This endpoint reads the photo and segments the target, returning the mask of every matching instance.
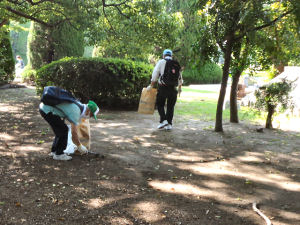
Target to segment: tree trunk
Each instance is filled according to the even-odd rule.
[[[272,117],[275,111],[274,108],[275,107],[269,104],[268,105],[268,113],[266,121],[266,125],[265,127],[269,129],[272,129],[273,128],[272,123]]]
[[[284,72],[284,67],[288,64],[283,62],[284,61],[280,61],[276,66],[275,64],[276,70],[277,68],[278,74],[279,74],[283,72]]]
[[[215,130],[217,132],[222,132],[223,130],[222,121],[222,117],[224,100],[226,92],[227,84],[229,73],[230,64],[231,60],[232,49],[233,43],[233,38],[231,35],[227,40],[225,52],[223,69],[223,73],[221,87],[218,100],[217,107],[216,115]]]
[[[239,70],[238,69],[234,75],[233,73],[232,82],[230,96],[230,122],[234,123],[238,123],[239,122],[238,117],[237,100],[237,90],[239,79],[241,75],[242,72]]]

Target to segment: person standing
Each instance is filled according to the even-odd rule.
[[[78,126],[80,122],[81,118],[86,118],[93,117],[97,119],[96,115],[100,111],[96,103],[90,100],[87,104],[83,104],[79,102],[77,104],[69,102],[65,102],[54,106],[47,105],[41,102],[39,106],[39,110],[42,117],[48,122],[52,129],[55,135],[50,155],[55,160],[70,160],[73,158],[63,153],[67,146],[68,134],[68,127],[65,123],[64,119],[67,119],[71,124],[72,142],[77,146],[77,150],[82,154],[89,153],[86,147],[80,143],[78,132]]]
[[[20,55],[17,55],[16,58],[16,62],[17,62],[15,66],[16,76],[18,78],[20,78],[24,68],[24,62]]]
[[[170,49],[165,49],[163,52],[163,59],[159,60],[155,66],[152,74],[151,83],[147,88],[149,92],[156,82],[158,82],[158,89],[156,101],[158,112],[160,116],[160,122],[157,128],[161,130],[161,129],[170,130],[172,129],[172,124],[174,112],[174,108],[177,100],[177,94],[181,92],[181,88],[183,81],[181,72],[181,68],[178,62],[172,59],[173,54]],[[167,109],[165,112],[165,104],[167,101]],[[178,89],[175,88],[178,86]]]

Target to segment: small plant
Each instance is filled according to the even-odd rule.
[[[293,89],[293,85],[294,81],[288,81],[284,78],[281,82],[273,83],[269,85],[261,87],[260,89],[255,92],[255,95],[257,99],[255,106],[257,109],[267,111],[268,115],[267,116],[266,123],[265,127],[271,129],[269,128],[273,128],[272,123],[273,115],[277,112],[282,112],[289,108],[293,106],[292,99],[290,95],[289,95],[292,89]]]
[[[36,74],[36,70],[32,69],[28,66],[27,65],[22,73],[22,77],[23,81],[28,82],[34,82],[35,80]]]

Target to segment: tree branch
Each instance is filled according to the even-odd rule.
[[[34,21],[43,25],[47,27],[52,27],[62,22],[63,21],[60,21],[54,24],[50,24],[43,21],[37,18],[30,15],[28,15],[22,12],[15,10],[10,7],[6,7],[5,9],[10,12],[11,12],[16,15],[30,20]]]
[[[41,0],[37,2],[33,2],[32,0],[24,0],[27,2],[32,5],[38,5],[45,2],[55,2],[52,0]]]
[[[129,1],[127,0],[126,0],[123,2],[116,4],[117,3],[111,4],[106,4],[105,0],[102,0],[103,6],[104,7],[112,7],[110,6],[117,7],[123,5],[127,5],[125,4]]]
[[[235,38],[238,39],[239,39],[243,37],[243,35],[244,37],[246,33],[255,31],[260,30],[267,27],[271,26],[276,23],[276,22],[284,17],[289,14],[293,12],[295,10],[293,9],[291,10],[290,10],[282,14],[273,20],[263,25],[247,30],[243,33],[237,37]]]
[[[0,23],[0,28],[5,25],[8,21],[9,20],[5,19],[1,22]]]
[[[215,23],[214,29],[215,27],[214,31],[214,35],[216,39],[217,43],[223,52],[225,53],[225,49],[222,42],[218,37],[218,18]]]

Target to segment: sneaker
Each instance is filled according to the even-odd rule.
[[[168,123],[167,120],[164,120],[163,122],[158,125],[157,129],[163,129],[166,125],[167,127]]]
[[[55,154],[55,152],[50,152],[48,155],[51,157],[53,157]]]
[[[72,159],[72,157],[65,154],[57,155],[55,154],[53,157],[54,160],[58,160],[67,161]]]
[[[167,131],[172,130],[172,126],[173,125],[169,124],[164,127],[166,131],[167,130],[169,130]]]

